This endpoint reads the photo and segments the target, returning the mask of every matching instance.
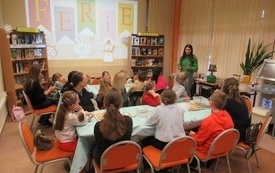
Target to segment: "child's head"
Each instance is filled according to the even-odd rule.
[[[188,77],[187,73],[183,72],[179,72],[181,73],[178,73],[176,77],[176,81],[180,84],[184,85],[185,84],[188,82]]]
[[[63,106],[67,109],[74,104],[78,104],[79,100],[79,98],[78,94],[74,91],[67,91],[62,94],[62,99],[61,99]]]
[[[176,94],[173,90],[169,89],[164,90],[161,94],[161,99],[162,103],[164,103],[166,105],[173,104],[175,103],[177,98]]]
[[[62,78],[63,80],[62,75],[63,74],[58,73],[54,73],[52,76],[52,78],[51,78],[53,82],[59,81],[62,82]]]
[[[118,109],[122,106],[122,96],[117,90],[113,89],[111,90],[105,95],[104,99],[104,103],[107,109],[110,108],[114,107]]]
[[[217,91],[213,92],[213,93],[210,98],[210,106],[213,108],[214,107],[220,110],[223,109],[226,103],[227,98],[225,93],[221,91]]]
[[[144,88],[145,92],[149,91],[150,90],[154,90],[155,92],[155,85],[154,81],[151,81],[147,83]]]
[[[144,82],[146,80],[147,74],[145,71],[142,71],[138,73],[138,80],[142,82]]]

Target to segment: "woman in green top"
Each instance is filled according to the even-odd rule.
[[[183,54],[180,59],[180,61],[178,65],[178,69],[182,72],[186,72],[188,75],[188,81],[186,85],[185,84],[185,88],[187,92],[188,96],[192,98],[191,89],[193,82],[193,73],[197,71],[198,69],[198,62],[197,58],[193,53],[193,48],[191,44],[187,44],[184,49]]]

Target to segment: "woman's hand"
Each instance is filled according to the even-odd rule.
[[[47,90],[43,93],[46,95],[48,95],[56,90],[56,87],[51,85],[52,86],[49,86],[48,90]]]

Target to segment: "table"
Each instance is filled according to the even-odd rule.
[[[73,173],[79,172],[85,165],[88,159],[88,154],[94,142],[94,127],[97,121],[94,117],[88,124],[84,126],[77,127],[78,138],[78,142],[70,172]],[[132,140],[137,142],[147,136],[154,136],[155,126],[151,126],[145,125],[146,117],[156,108],[148,105],[142,105],[140,106],[124,107],[119,110],[123,114],[127,114],[132,115],[133,125]],[[212,113],[210,108],[206,108],[201,110],[193,111],[188,111],[189,103],[183,102],[178,104],[185,110],[184,115],[184,129],[189,130],[200,126],[201,122],[208,116]],[[203,97],[194,97],[194,100],[191,102],[202,102],[208,105],[208,100]],[[105,110],[94,111],[95,114],[104,112]]]
[[[202,89],[205,88],[210,91],[208,95],[204,97],[210,97],[210,96],[214,90],[219,89],[221,87],[222,83],[222,81],[221,80],[217,80],[215,83],[211,83],[207,82],[206,78],[202,79],[194,79],[195,82],[198,86],[199,84],[199,95],[202,95]]]

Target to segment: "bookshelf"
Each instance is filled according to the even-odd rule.
[[[0,51],[2,60],[5,89],[7,93],[7,101],[8,111],[11,112],[13,105],[19,105],[23,107],[26,114],[30,113],[24,100],[22,91],[24,82],[28,73],[28,68],[33,64],[40,64],[42,71],[41,80],[42,85],[46,87],[48,83],[49,77],[46,42],[44,33],[35,28],[23,28],[23,32],[19,29],[15,30],[8,34],[2,29],[0,29]]]
[[[146,71],[147,73],[147,77],[151,77],[153,68],[159,66],[157,67],[163,68],[164,52],[164,35],[160,35],[157,33],[140,33],[136,34],[132,34],[132,38],[131,57],[132,64],[131,69],[133,70],[133,74],[136,75],[141,71]]]

